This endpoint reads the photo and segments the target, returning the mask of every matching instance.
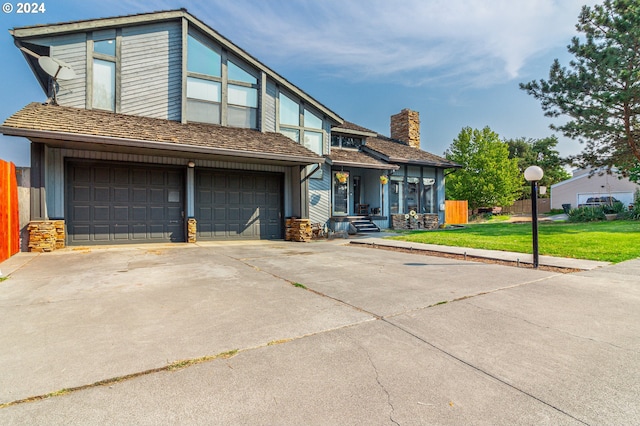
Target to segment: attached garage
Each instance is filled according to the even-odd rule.
[[[263,173],[196,169],[195,202],[195,215],[197,222],[197,240],[260,239],[279,239],[283,237],[283,202],[282,197],[283,175],[276,173]]]
[[[185,242],[183,213],[184,209],[184,169],[180,168],[131,164],[113,164],[106,162],[96,163],[76,161],[69,161],[66,166],[66,194],[67,242],[72,245],[85,244],[109,244],[155,242]]]

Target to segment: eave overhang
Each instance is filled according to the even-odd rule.
[[[318,156],[298,156],[281,154],[238,150],[223,148],[197,146],[193,145],[125,138],[118,138],[94,135],[52,131],[25,129],[4,126],[0,126],[0,133],[9,136],[15,136],[24,137],[34,142],[40,142],[55,147],[64,147],[103,151],[108,151],[112,150],[126,152],[164,153],[186,158],[192,158],[196,155],[202,155],[212,158],[217,157],[228,160],[236,160],[243,162],[253,161],[289,165],[308,165],[325,163],[325,158]]]

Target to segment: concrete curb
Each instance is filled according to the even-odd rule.
[[[458,247],[418,243],[377,238],[368,238],[362,240],[350,241],[351,244],[362,245],[373,245],[392,248],[397,248],[437,252],[442,253],[474,257],[478,258],[514,262],[519,262],[525,264],[531,264],[533,260],[531,254],[502,251],[477,249],[462,247]],[[592,270],[610,265],[612,263],[580,259],[562,258],[547,256],[540,256],[539,261],[540,265],[549,267],[566,268],[586,270]]]

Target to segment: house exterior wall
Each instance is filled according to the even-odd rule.
[[[79,108],[84,108],[86,103],[86,76],[87,68],[86,59],[87,55],[86,48],[86,33],[72,34],[55,37],[48,37],[29,40],[29,42],[37,45],[50,46],[50,56],[61,60],[71,66],[76,74],[76,78],[69,80],[58,80],[59,88],[57,99],[59,104]]]
[[[157,24],[122,28],[121,78],[121,112],[127,114],[179,121],[181,117],[182,81],[182,29],[179,22],[166,22]]]
[[[640,189],[639,185],[635,184],[627,179],[618,179],[617,176],[605,174],[601,176],[597,175],[589,176],[588,172],[579,172],[575,177],[551,186],[551,209],[561,209],[563,204],[571,204],[571,208],[576,208],[580,204],[584,203],[588,197],[609,196],[614,197],[626,205],[633,203],[633,196],[636,190]]]
[[[331,193],[332,175],[330,166],[323,164],[322,167],[322,172],[318,172],[313,176],[318,176],[319,173],[322,173],[322,178],[311,177],[309,180],[309,217],[312,222],[326,224],[331,216]]]

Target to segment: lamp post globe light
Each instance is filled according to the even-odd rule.
[[[537,200],[537,184],[542,178],[544,174],[543,170],[537,166],[529,166],[524,172],[524,176],[527,181],[531,182],[532,217],[532,227],[533,249],[533,266],[536,270],[539,266],[538,239],[538,223]]]

